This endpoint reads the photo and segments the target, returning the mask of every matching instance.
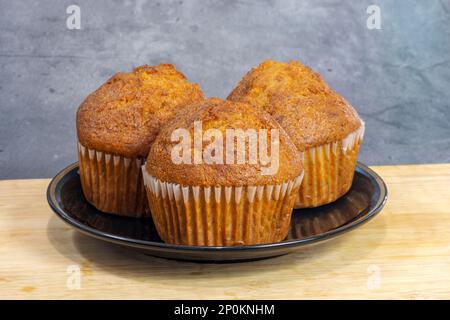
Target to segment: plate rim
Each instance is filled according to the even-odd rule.
[[[74,162],[58,172],[51,180],[47,188],[46,196],[49,205],[56,215],[67,224],[87,235],[110,242],[130,246],[135,248],[146,249],[180,251],[200,252],[198,251],[217,252],[226,252],[255,251],[282,248],[288,248],[307,245],[328,240],[336,237],[352,230],[368,222],[380,212],[386,204],[388,197],[388,190],[386,185],[382,178],[373,170],[357,160],[355,172],[359,170],[377,186],[380,192],[379,197],[370,212],[361,217],[339,227],[320,234],[300,239],[294,239],[277,242],[242,246],[197,246],[181,245],[129,238],[104,232],[82,223],[68,215],[63,208],[60,207],[56,196],[56,189],[67,175],[79,167],[78,162]]]

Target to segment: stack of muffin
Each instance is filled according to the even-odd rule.
[[[152,217],[159,235],[166,243],[203,246],[235,246],[283,241],[288,232],[293,208],[315,207],[332,202],[346,193],[351,186],[358,153],[364,132],[364,124],[350,104],[330,88],[317,73],[295,61],[287,63],[266,61],[250,71],[225,100],[216,98],[206,99],[198,85],[190,83],[173,65],[141,66],[128,73],[118,73],[85,99],[77,111],[78,151],[81,183],[85,197],[94,206],[103,212],[130,217]],[[278,170],[273,174],[264,174],[261,162],[225,163],[198,161],[173,161],[174,143],[173,134],[179,128],[185,129],[192,136],[212,128],[225,136],[228,129],[245,130],[278,130]],[[206,145],[188,142],[191,147],[201,155]]]

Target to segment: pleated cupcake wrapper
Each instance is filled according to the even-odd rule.
[[[137,158],[128,158],[94,150],[85,147],[78,142],[79,170],[83,192],[87,200],[98,209],[104,212],[117,214],[122,216],[135,217],[150,216],[147,199],[142,177],[141,167],[145,159]]]
[[[333,202],[347,192],[351,187],[359,149],[364,133],[364,122],[360,128],[350,134],[344,139],[340,141],[323,145],[305,150],[303,163],[305,174],[298,196],[295,203],[296,208],[314,207]]]
[[[193,186],[183,186],[179,184],[163,182],[148,174],[143,166],[143,175],[153,219],[157,230],[160,236],[165,242],[177,244],[205,246],[226,246],[243,245],[281,241],[286,237],[289,227],[292,209],[302,180],[302,175],[295,179],[281,184],[271,185],[232,187],[217,186],[213,187]]]

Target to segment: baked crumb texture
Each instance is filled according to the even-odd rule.
[[[83,191],[88,201],[99,210],[125,216],[140,217],[149,215],[148,207],[140,168],[160,128],[180,110],[190,104],[205,99],[198,85],[188,82],[184,75],[168,64],[153,66],[147,65],[135,68],[132,72],[116,74],[94,92],[89,95],[80,106],[77,113],[77,130],[79,154],[80,174]]]
[[[342,97],[330,88],[320,76],[309,68],[296,61],[285,63],[268,60],[248,72],[227,98],[232,101],[246,102],[263,109],[273,116],[289,135],[299,151],[303,152],[305,174],[296,203],[296,208],[313,207],[332,202],[347,192],[351,186],[355,168],[357,156],[364,132],[364,124],[353,107]]]
[[[247,245],[280,241],[284,239],[288,232],[293,207],[303,175],[302,158],[293,143],[278,123],[264,111],[245,103],[236,103],[213,98],[192,107],[192,112],[176,117],[164,127],[152,146],[146,164],[143,168],[145,184],[152,216],[159,234],[166,243],[205,246],[228,246]],[[225,135],[226,129],[278,129],[280,133],[279,146],[279,169],[275,175],[261,175],[261,164],[174,164],[171,158],[171,151],[174,144],[171,140],[171,132],[177,128],[188,128],[193,135],[195,121],[201,121],[203,131],[213,128],[219,130]]]
[[[79,142],[87,148],[130,158],[147,157],[150,147],[161,127],[178,111],[191,103],[203,100],[204,96],[198,85],[188,82],[184,75],[175,69],[173,65],[163,64],[154,67],[146,65],[135,68],[132,72],[116,74],[94,92],[90,94],[80,106],[77,113],[77,131]]]

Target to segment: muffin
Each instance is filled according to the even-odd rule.
[[[309,68],[296,61],[286,63],[271,61],[265,61],[257,67],[248,72],[229,96],[228,100],[251,103],[264,109],[273,116],[289,135],[299,151],[304,155],[304,167],[305,175],[295,204],[296,208],[315,207],[332,202],[346,193],[351,187],[358,153],[364,132],[364,124],[353,107],[325,83],[320,76]]]
[[[159,235],[165,242],[173,244],[205,246],[235,246],[274,242],[283,240],[288,232],[293,205],[301,182],[303,171],[301,158],[297,149],[286,133],[270,115],[262,110],[245,103],[239,103],[213,98],[204,101],[191,108],[195,111],[174,118],[162,129],[152,146],[143,170],[145,185],[153,220]],[[263,155],[270,155],[270,161],[263,160]],[[256,140],[252,137],[251,132],[258,134]],[[243,139],[244,133],[249,133],[248,139]],[[181,136],[178,130],[184,130]],[[256,149],[258,156],[254,158]]]
[[[123,216],[140,217],[149,215],[148,205],[143,184],[141,167],[161,126],[171,118],[175,112],[188,104],[202,100],[204,97],[198,85],[188,82],[184,75],[167,63],[156,66],[141,66],[128,73],[117,73],[99,88],[88,96],[80,106],[77,113],[77,124],[79,171],[83,192],[87,200],[98,209],[102,211]]]

